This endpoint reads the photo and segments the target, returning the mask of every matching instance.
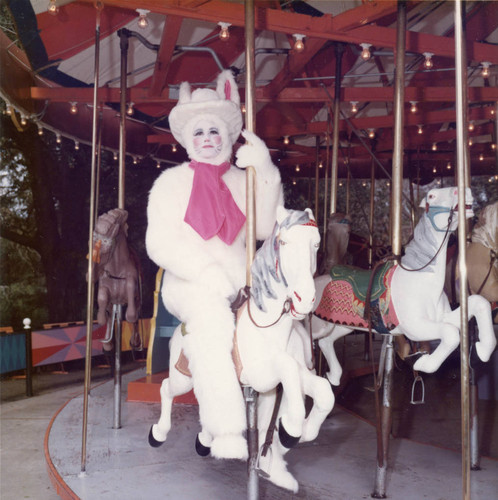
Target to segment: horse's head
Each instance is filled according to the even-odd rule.
[[[127,232],[127,223],[128,211],[121,209],[114,209],[99,216],[95,225],[93,236],[93,246],[94,244],[93,258],[94,262],[104,264],[108,262],[115,249],[117,240],[120,234],[126,238]]]
[[[288,210],[280,206],[277,210],[277,223],[279,227],[279,232],[275,243],[278,245],[280,272],[287,290],[287,295],[291,302],[290,313],[297,319],[303,319],[312,309],[315,299],[315,287],[313,279],[317,263],[317,252],[320,245],[320,234],[311,210],[299,211]]]
[[[453,231],[458,227],[458,218],[457,213],[459,209],[458,202],[458,187],[450,187],[430,190],[420,204],[420,207],[425,208],[425,215],[429,220],[435,230],[439,232]],[[470,188],[465,188],[465,213],[467,219],[474,215],[472,208],[473,199]]]

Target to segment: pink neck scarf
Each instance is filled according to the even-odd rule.
[[[184,219],[205,241],[216,235],[227,244],[231,245],[245,222],[245,216],[238,207],[222,177],[230,168],[229,161],[218,165],[203,163],[192,160],[189,165],[194,171],[193,183],[189,202]]]

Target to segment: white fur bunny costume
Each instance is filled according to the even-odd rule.
[[[284,203],[279,171],[272,163],[267,146],[255,135],[247,131],[241,132],[247,143],[237,150],[237,167],[230,164],[233,146],[240,134],[242,126],[239,94],[231,72],[225,70],[218,77],[216,90],[198,89],[192,92],[188,83],[181,84],[179,100],[169,117],[171,130],[175,138],[187,151],[190,161],[164,171],[154,183],[149,196],[146,244],[149,257],[165,271],[162,289],[162,298],[167,309],[186,325],[187,334],[184,340],[184,349],[193,378],[194,390],[199,403],[200,420],[203,428],[201,444],[211,447],[211,455],[220,458],[247,458],[247,446],[243,433],[246,427],[245,405],[231,356],[235,320],[229,305],[245,282],[246,259],[245,242],[245,196],[246,185],[244,168],[252,164],[256,171],[256,237],[263,240],[270,235],[276,218],[276,206]]]

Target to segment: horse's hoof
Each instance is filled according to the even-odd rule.
[[[211,450],[211,448],[202,444],[199,438],[199,434],[196,437],[195,447],[197,454],[203,457],[205,457],[209,455]]]
[[[156,440],[153,435],[153,426],[151,426],[148,438],[149,445],[156,448],[162,445],[163,443],[163,442]]]
[[[416,361],[426,354],[429,354],[425,351],[420,351],[422,352],[417,352],[412,354],[405,357],[403,361],[408,364],[413,371]]]
[[[279,429],[279,438],[282,445],[286,448],[292,448],[299,442],[300,436],[295,437],[295,436],[290,435],[285,429],[283,425],[282,421],[280,418]]]

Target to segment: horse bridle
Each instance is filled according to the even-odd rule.
[[[455,208],[448,209],[444,207],[430,207],[427,211],[429,220],[436,231],[441,232],[445,231],[445,234],[440,246],[437,251],[434,255],[426,264],[421,267],[417,269],[410,269],[403,266],[400,256],[392,256],[392,259],[398,260],[398,264],[403,270],[411,272],[417,272],[421,271],[429,266],[437,257],[441,251],[446,241],[449,236],[451,223],[455,212]],[[448,219],[448,223],[446,229],[439,229],[435,224],[434,220],[435,215],[446,212],[450,213],[449,214]],[[433,211],[436,213],[431,213],[430,210],[431,208],[438,209]]]

